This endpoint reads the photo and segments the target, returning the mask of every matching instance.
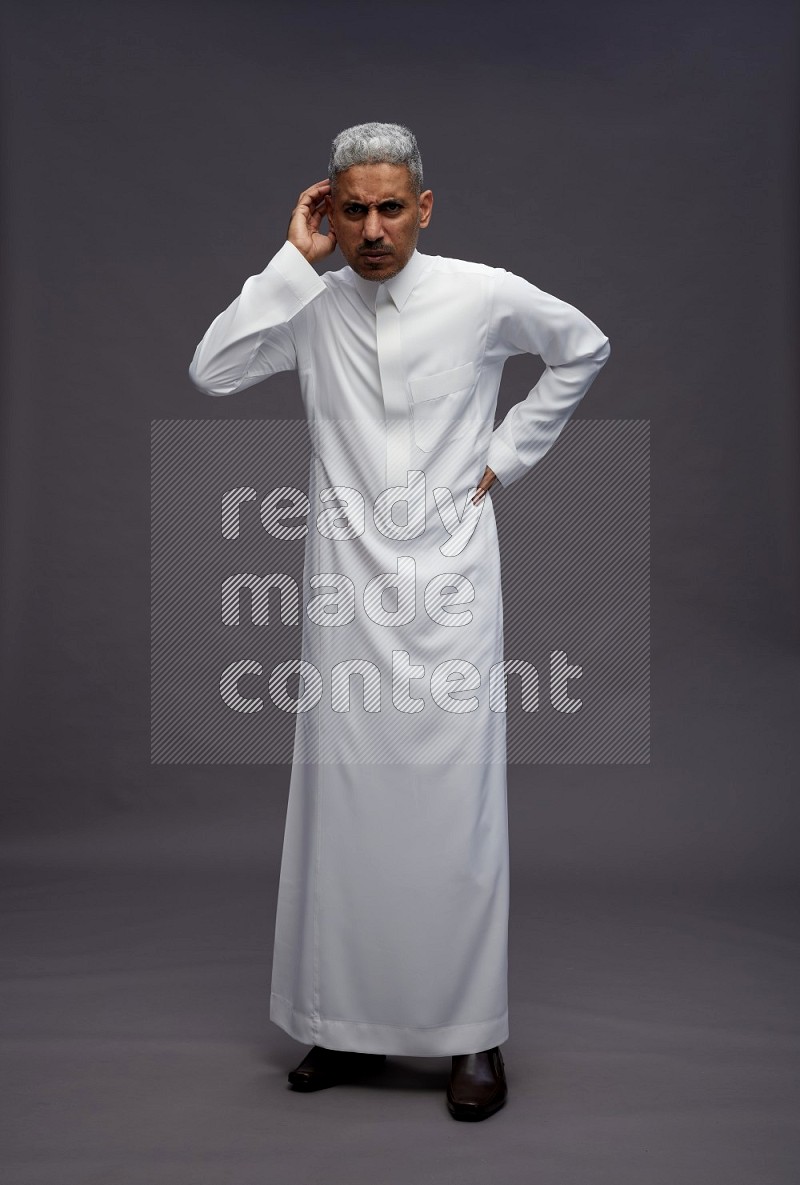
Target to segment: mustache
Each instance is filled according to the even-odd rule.
[[[379,244],[361,248],[359,254],[384,253],[392,253],[392,249],[387,246],[380,244]]]

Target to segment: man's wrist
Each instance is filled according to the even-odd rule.
[[[274,258],[274,265],[295,294],[301,304],[305,304],[325,290],[325,284],[320,276],[298,247],[287,238]]]
[[[291,238],[287,236],[286,242],[291,244],[295,249],[303,258],[307,262],[310,264],[313,262],[302,248],[295,242]]]
[[[295,243],[294,240],[287,235],[286,239],[287,243],[292,243],[293,247],[295,251],[299,251],[306,263],[313,263],[314,261],[309,258],[300,246]]]

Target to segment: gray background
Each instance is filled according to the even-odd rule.
[[[787,1183],[796,1180],[798,659],[797,186],[797,26],[791,3],[455,5],[8,3],[2,8],[3,452],[3,1010],[5,1176],[16,1183],[255,1182],[291,1175],[311,1181],[527,1181]],[[295,377],[280,376],[227,401],[204,397],[188,383],[187,364],[208,323],[279,248],[298,191],[325,175],[330,138],[343,126],[370,118],[404,121],[417,132],[436,206],[420,249],[508,267],[587,312],[612,339],[613,354],[579,414],[652,420],[652,764],[512,767],[509,772],[512,848],[510,1103],[485,1125],[454,1124],[444,1109],[445,1059],[394,1059],[380,1082],[302,1097],[286,1090],[285,1074],[304,1051],[268,1021],[266,997],[288,767],[149,765],[149,437],[152,418],[300,415]],[[506,366],[500,412],[525,393],[540,368],[525,357]]]

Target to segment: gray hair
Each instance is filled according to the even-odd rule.
[[[371,122],[344,129],[333,139],[328,169],[328,176],[334,190],[338,174],[354,165],[374,163],[386,163],[404,165],[409,169],[412,187],[418,197],[423,186],[422,160],[416,140],[412,132],[401,124]]]

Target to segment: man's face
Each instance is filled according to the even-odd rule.
[[[329,222],[336,234],[337,242],[347,262],[361,277],[380,282],[398,273],[406,264],[414,251],[420,229],[427,226],[431,216],[433,193],[429,190],[422,192],[418,198],[414,192],[410,173],[405,165],[380,163],[353,166],[338,175],[335,195],[326,195],[326,210]]]

